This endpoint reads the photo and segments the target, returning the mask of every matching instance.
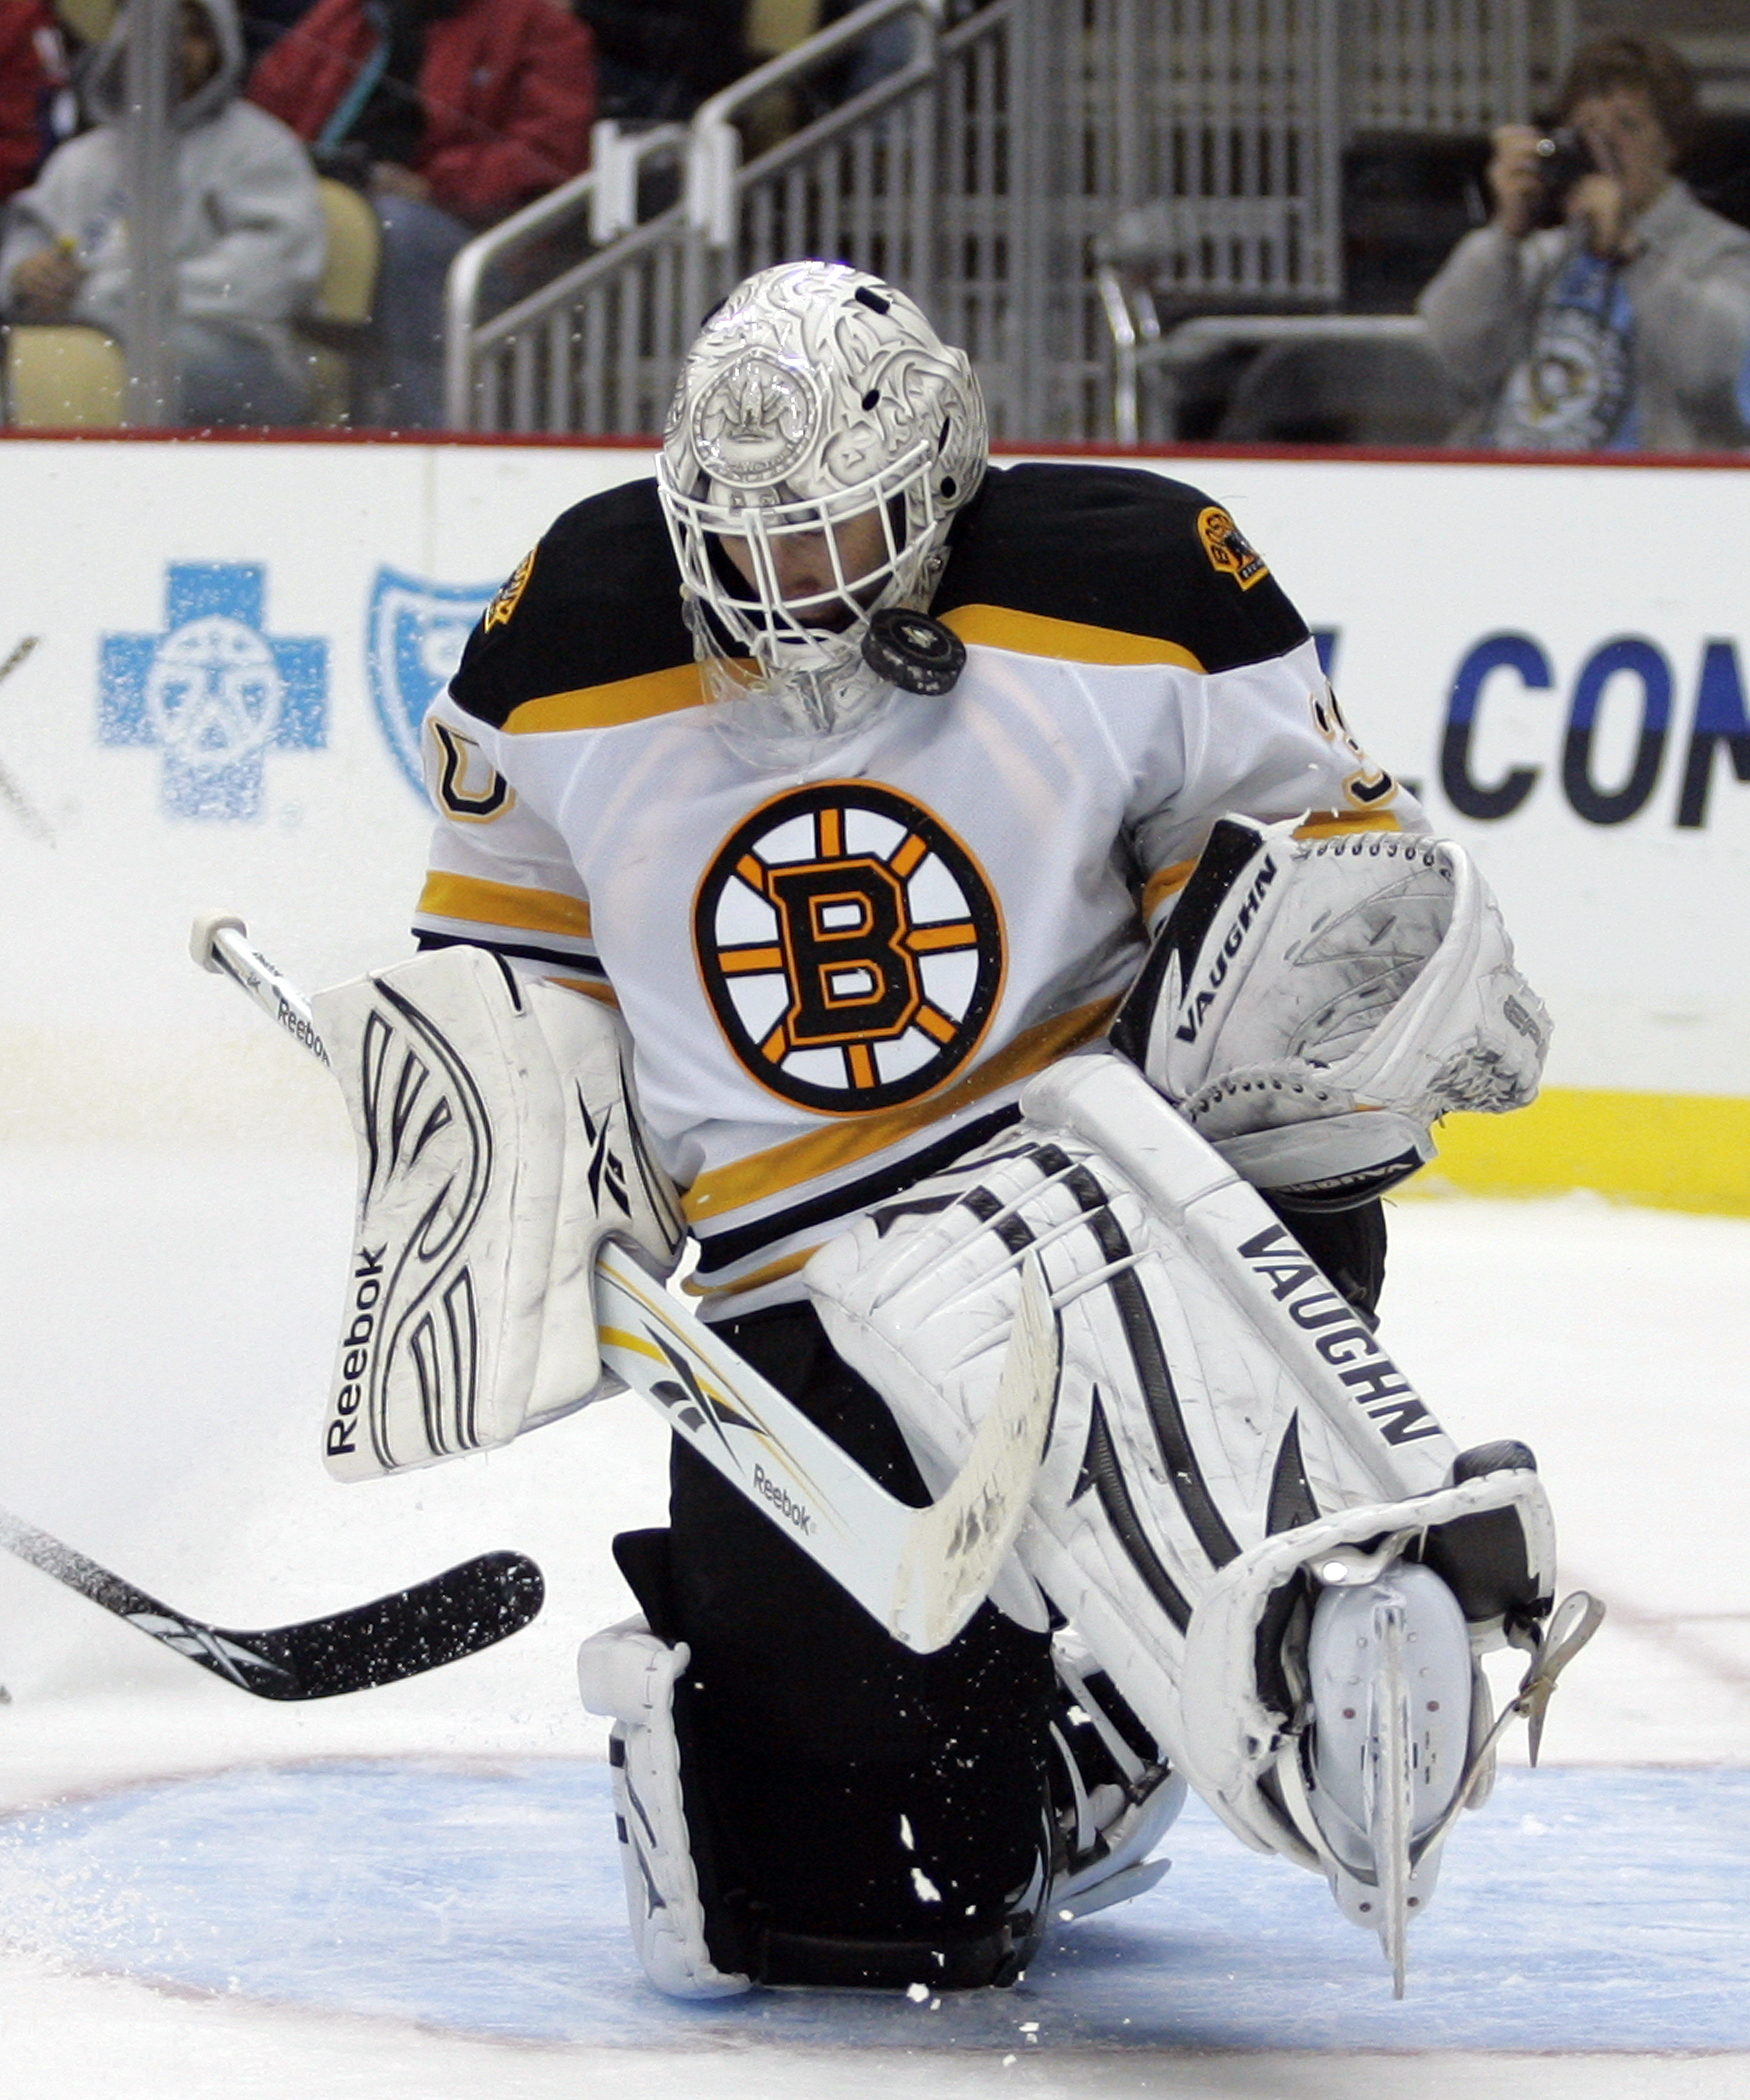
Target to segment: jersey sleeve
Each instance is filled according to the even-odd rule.
[[[414,930],[422,946],[457,942],[487,946],[523,973],[538,973],[617,1004],[597,951],[586,886],[549,808],[532,805],[556,779],[531,753],[553,739],[526,733],[629,720],[666,704],[674,686],[697,692],[691,640],[680,615],[679,578],[650,479],[619,485],[564,512],[511,574],[476,624],[448,692],[429,709],[422,732],[422,766],[438,823]]]
[[[1126,782],[1126,840],[1151,923],[1169,908],[1219,818],[1236,813],[1265,821],[1298,818],[1306,831],[1426,827],[1415,801],[1362,750],[1344,721],[1304,620],[1228,510],[1202,490],[1144,469],[1042,463],[994,470],[959,538],[934,608],[960,632],[1072,659],[1082,664],[1099,735],[1109,739]]]
[[[558,834],[518,793],[500,766],[501,734],[445,697],[430,708],[422,730],[422,757],[427,789],[437,815],[425,879],[412,925],[421,948],[462,943],[485,946],[522,974],[548,978],[615,1004],[615,996],[597,952],[588,897],[571,856]]]
[[[1142,883],[1144,913],[1152,926],[1170,909],[1218,819],[1239,814],[1266,823],[1293,820],[1298,836],[1383,830],[1425,833],[1430,827],[1418,802],[1391,774],[1374,762],[1351,732],[1309,638],[1281,655],[1214,673],[1173,676],[1173,704],[1164,708],[1138,770],[1131,816],[1132,849]]]

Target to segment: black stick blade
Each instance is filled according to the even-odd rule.
[[[531,1622],[543,1606],[544,1582],[537,1564],[521,1554],[500,1550],[477,1557],[416,1585],[364,1604],[287,1627],[253,1633],[184,1624],[202,1646],[199,1653],[172,1636],[170,1644],[257,1696],[276,1700],[311,1700],[373,1688],[436,1669],[493,1646]]]
[[[53,1537],[0,1509],[0,1545],[189,1660],[258,1696],[286,1701],[323,1698],[394,1683],[465,1657],[501,1641],[530,1622],[542,1608],[544,1584],[539,1568],[524,1555],[504,1550],[482,1555],[420,1583],[367,1604],[288,1626],[254,1630],[220,1628],[183,1615]]]

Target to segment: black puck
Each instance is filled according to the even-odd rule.
[[[967,661],[965,645],[949,629],[925,613],[891,606],[872,615],[861,647],[864,660],[882,677],[903,690],[919,695],[940,696],[951,690]]]

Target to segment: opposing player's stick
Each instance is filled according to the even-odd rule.
[[[279,1627],[254,1630],[227,1629],[190,1618],[59,1540],[0,1509],[0,1546],[185,1657],[259,1697],[288,1701],[327,1697],[394,1683],[461,1658],[500,1641],[527,1624],[540,1609],[544,1586],[539,1568],[522,1555],[501,1551],[483,1555],[400,1591],[324,1617]]]
[[[917,1510],[892,1496],[619,1245],[606,1242],[596,1259],[596,1301],[602,1361],[901,1643],[926,1653],[952,1640],[988,1592],[1024,1516],[1046,1436],[1057,1377],[1056,1333],[1036,1261],[1029,1259],[997,1397],[955,1481],[936,1503]],[[327,1065],[328,1057],[305,996],[250,945],[240,919],[214,913],[195,922],[191,951],[204,968],[229,976],[306,1050]]]

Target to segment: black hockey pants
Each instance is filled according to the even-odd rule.
[[[920,1657],[891,1639],[783,1533],[679,1441],[671,1460],[671,1531],[626,1535],[615,1550],[655,1631],[689,1643],[692,1661],[677,1690],[684,1792],[713,1961],[765,1983],[963,1988],[1013,1981],[1038,1939],[1051,1842],[1045,1750],[1053,1683],[1047,1637],[1024,1631],[987,1604],[946,1650]],[[896,1495],[921,1506],[928,1494],[879,1396],[834,1355],[811,1308],[797,1304],[747,1315],[721,1329],[739,1351]]]

